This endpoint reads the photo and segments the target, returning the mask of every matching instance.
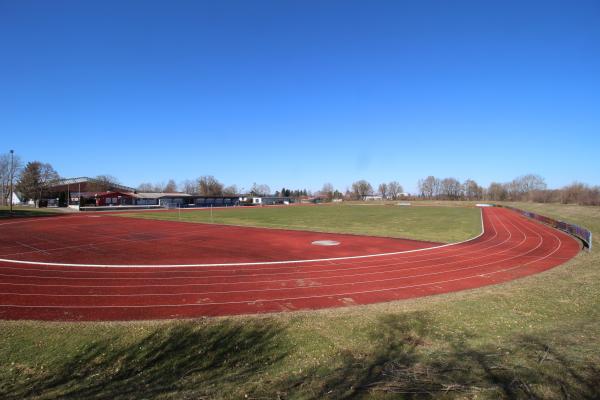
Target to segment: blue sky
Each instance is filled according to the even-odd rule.
[[[396,179],[412,192],[418,179],[430,175],[475,179],[481,184],[508,180],[526,173],[540,173],[552,188],[577,180],[600,185],[600,3],[596,1],[230,1],[118,1],[86,2],[0,1],[0,117],[1,153],[13,148],[23,159],[50,162],[62,176],[114,175],[127,185],[213,175],[225,183],[249,188],[253,182],[269,184],[273,190],[283,187],[319,189],[325,181],[342,190],[360,178],[375,184]]]

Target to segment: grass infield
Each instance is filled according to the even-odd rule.
[[[457,242],[477,236],[481,231],[481,219],[479,209],[472,207],[405,207],[389,205],[359,204],[275,207],[239,207],[227,209],[209,209],[174,212],[147,212],[115,214],[126,217],[179,221],[198,223],[207,223],[289,229],[395,237],[438,242]]]
[[[600,396],[600,252],[583,253],[565,264],[546,272],[500,285],[425,298],[341,309],[268,315],[175,321],[121,323],[70,323],[0,322],[0,399],[38,398],[99,399],[157,398],[161,399],[266,398],[270,399],[373,398],[460,398],[495,399],[499,398],[590,399]],[[585,225],[594,232],[600,231],[600,208],[556,205],[516,204],[522,208]]]

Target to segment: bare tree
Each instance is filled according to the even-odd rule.
[[[444,178],[440,183],[440,195],[446,199],[453,200],[459,199],[461,196],[462,187],[460,183],[457,179],[453,178]]]
[[[391,181],[387,186],[388,195],[392,200],[396,200],[399,198],[401,193],[403,192],[403,188],[400,184],[400,183],[396,181]]]
[[[469,200],[479,200],[483,198],[483,188],[477,184],[474,180],[468,179],[463,183],[464,192],[464,196]]]
[[[0,205],[7,205],[13,199],[9,199],[11,178],[12,178],[13,183],[19,179],[19,173],[22,167],[22,163],[20,157],[13,154],[12,163],[11,162],[11,153],[7,153],[0,155]]]
[[[534,190],[529,196],[530,201],[541,203],[560,202],[562,194],[562,190]]]
[[[561,203],[566,204],[575,204],[579,203],[581,198],[583,194],[586,190],[586,186],[582,183],[578,182],[573,182],[573,183],[563,188],[561,198]]]
[[[507,184],[508,191],[508,195],[509,199],[515,201],[522,200],[526,200],[530,199],[532,192],[536,190],[546,190],[546,185],[544,180],[541,176],[532,174],[528,174],[515,178],[514,180]]]
[[[419,180],[418,184],[419,190],[421,196],[429,199],[433,198],[439,194],[440,186],[440,180],[433,176],[428,176],[427,178]]]
[[[36,206],[39,207],[39,202],[47,192],[47,188],[50,183],[59,179],[59,175],[50,164],[34,161],[27,164],[22,172],[18,183],[17,184],[17,190],[22,193],[25,198],[33,200]]]
[[[351,188],[346,187],[345,191],[343,195],[343,198],[346,200],[353,200],[354,198],[354,193],[349,189]]]
[[[10,172],[9,174],[10,168],[10,154],[2,154],[0,157],[0,205],[7,205],[6,201],[9,195],[9,188]]]
[[[197,192],[197,182],[192,180],[187,179],[182,182],[181,182],[179,186],[181,191],[188,194],[193,194]]]
[[[388,184],[384,183],[381,183],[378,187],[378,191],[384,200],[385,199],[387,198],[389,193]]]
[[[163,188],[162,192],[168,193],[172,193],[177,191],[177,186],[176,182],[172,179],[171,178]]]
[[[115,185],[119,185],[119,180],[115,177],[110,175],[104,174],[106,175],[99,175],[94,178],[88,182],[88,191],[97,192],[108,191],[112,189]]]
[[[358,200],[359,199],[363,199],[365,196],[373,194],[373,190],[372,186],[368,181],[364,180],[361,180],[357,181],[352,184],[352,188],[353,198]]]
[[[526,174],[518,177],[507,183],[492,182],[486,190],[469,178],[461,186],[455,178],[447,178],[440,180],[431,176],[419,181],[419,189],[422,197],[431,198],[436,197],[454,200],[455,199],[466,198],[472,200],[486,199],[492,201],[529,201],[546,203],[551,202],[558,202],[585,205],[600,205],[600,186],[591,187],[583,183],[575,182],[560,189],[548,189],[544,180],[541,176],[533,174]],[[388,184],[389,192],[392,185]]]
[[[489,200],[496,201],[503,201],[507,199],[508,195],[508,191],[506,185],[496,182],[492,182],[489,186],[487,190],[487,195]]]
[[[565,204],[596,205],[600,205],[600,186],[591,187],[586,184],[579,182],[573,182],[573,183],[562,188],[560,191],[559,201]]]
[[[172,193],[177,192],[177,186],[176,182],[171,178],[167,183],[162,182],[160,183],[143,183],[138,186],[137,190],[141,192],[145,192],[168,193]]]
[[[521,194],[521,200],[533,200],[533,197],[538,193],[547,189],[547,186],[545,182],[544,178],[539,175],[533,174],[527,174],[516,179],[519,183]]]
[[[322,188],[320,192],[320,195],[324,197],[330,201],[333,199],[334,193],[334,188],[332,184],[330,183],[325,183]]]
[[[253,185],[250,192],[252,195],[259,196],[264,196],[270,194],[270,188],[269,186],[265,184],[261,184],[253,183]]]
[[[217,180],[214,176],[203,176],[198,179],[198,194],[206,196],[223,196],[223,184]]]
[[[529,193],[535,190],[545,190],[547,187],[544,178],[539,175],[535,174],[528,174],[517,178],[520,183],[523,192]]]
[[[234,196],[238,195],[240,191],[239,190],[237,186],[238,185],[232,185],[225,187],[223,190],[223,195],[226,196]]]
[[[153,192],[155,187],[152,183],[146,182],[144,183],[140,183],[142,184],[138,185],[137,190],[140,192]]]

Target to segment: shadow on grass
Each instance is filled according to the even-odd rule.
[[[88,345],[59,369],[46,376],[13,385],[0,395],[4,399],[45,398],[78,399],[109,398],[114,399],[127,398],[154,398],[160,396],[203,398],[216,398],[223,387],[235,387],[238,383],[250,381],[268,365],[279,361],[287,353],[281,347],[281,331],[271,326],[245,325],[238,323],[225,323],[199,327],[191,323],[182,323],[172,327],[158,328],[144,339],[122,348],[106,340],[95,342]],[[186,397],[187,391],[194,394]]]
[[[508,347],[489,343],[478,347],[469,345],[478,339],[438,329],[426,313],[387,314],[373,324],[368,348],[343,351],[319,366],[299,371],[282,371],[282,365],[295,365],[293,361],[315,355],[293,347],[287,329],[268,319],[242,322],[222,321],[207,325],[189,322],[156,327],[152,333],[127,346],[105,339],[90,343],[44,376],[23,373],[15,375],[13,381],[0,383],[0,397],[4,399],[40,398],[85,399],[174,398],[206,399],[223,398],[274,399],[343,399],[382,398],[420,399],[429,398],[538,399],[599,399],[600,375],[598,357],[593,355],[586,359],[563,344],[555,348],[544,337],[516,336]],[[302,331],[313,340],[320,340],[320,334]]]
[[[65,213],[61,212],[45,211],[41,211],[38,209],[13,209],[12,214],[8,208],[0,208],[0,219],[20,218],[24,218],[51,217],[65,215]]]
[[[426,315],[416,313],[399,315],[391,315],[381,318],[372,336],[373,343],[378,343],[375,350],[365,355],[344,353],[340,360],[332,360],[333,367],[312,370],[284,381],[280,390],[283,398],[338,399],[354,399],[371,397],[412,399],[431,398],[548,399],[562,398],[583,399],[600,399],[600,372],[598,365],[582,361],[575,363],[538,338],[528,336],[518,337],[511,348],[490,347],[474,348],[464,343],[469,339],[449,340],[443,350],[427,351],[432,340],[440,340]]]

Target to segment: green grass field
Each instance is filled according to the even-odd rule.
[[[116,323],[70,323],[0,322],[0,398],[75,399],[183,399],[342,399],[381,398],[566,399],[598,399],[600,393],[600,251],[582,253],[564,265],[538,275],[491,287],[413,300],[321,311],[180,321]],[[556,205],[518,204],[523,208],[582,224],[596,232],[600,232],[600,208]],[[600,249],[597,238],[593,245]]]
[[[405,207],[390,205],[355,204],[351,205],[331,205],[247,208],[241,207],[228,209],[196,210],[178,212],[147,212],[115,214],[126,217],[168,220],[178,220],[186,222],[222,224],[317,231],[324,232],[346,233],[407,238],[439,242],[455,242],[465,240],[478,235],[481,231],[481,221],[479,209],[471,207]]]

